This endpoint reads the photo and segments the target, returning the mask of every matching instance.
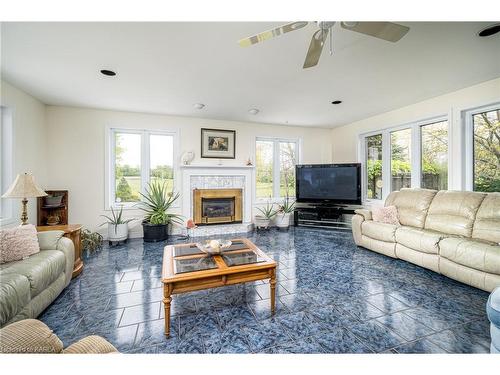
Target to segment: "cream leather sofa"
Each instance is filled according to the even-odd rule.
[[[500,284],[500,193],[485,193],[458,191],[439,191],[424,189],[402,189],[401,191],[393,192],[386,199],[385,206],[393,205],[397,207],[400,226],[372,221],[371,210],[357,210],[352,220],[352,228],[354,239],[357,245],[392,257],[402,259],[442,274],[464,283],[490,292]]]

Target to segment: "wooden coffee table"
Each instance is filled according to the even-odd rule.
[[[170,245],[165,247],[163,259],[162,280],[164,287],[165,329],[165,336],[170,336],[170,307],[173,294],[176,294],[260,280],[269,279],[271,295],[270,303],[271,311],[274,315],[275,308],[276,262],[268,256],[247,238],[232,240],[233,245],[220,255],[208,256],[199,250],[194,243],[188,244]]]

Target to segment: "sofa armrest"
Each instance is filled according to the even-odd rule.
[[[84,338],[66,348],[63,352],[66,354],[99,354],[118,353],[118,350],[111,344],[103,338],[99,336],[93,335]]]
[[[59,230],[53,230],[55,231],[50,231],[38,232],[38,238],[40,249],[41,250],[53,250],[57,248],[59,240],[61,239],[64,234],[64,232]]]
[[[49,327],[39,320],[33,319],[26,319],[9,324],[0,330],[0,353],[60,353],[63,349],[63,345],[61,341],[52,331]]]
[[[363,216],[364,220],[372,220],[372,214],[371,210],[363,209],[356,209],[354,212],[359,215]]]

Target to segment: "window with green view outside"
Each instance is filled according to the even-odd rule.
[[[497,109],[473,115],[473,130],[474,134],[473,147],[473,187],[474,191],[489,192],[500,192],[500,108]]]
[[[167,191],[172,192],[174,185],[174,148],[173,144],[174,140],[174,136],[169,134],[161,134],[146,131],[134,132],[116,130],[113,131],[114,143],[114,169],[115,173],[114,188],[114,203],[119,203],[136,202],[140,201],[140,196],[139,192],[144,191],[148,183],[155,181],[163,181],[167,186]]]
[[[263,198],[295,197],[295,165],[297,164],[298,146],[298,142],[278,139],[257,139],[256,144],[256,198]]]

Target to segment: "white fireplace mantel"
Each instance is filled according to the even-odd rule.
[[[180,168],[182,179],[182,215],[186,218],[193,218],[193,189],[196,188],[243,188],[243,224],[250,224],[252,221],[252,201],[254,194],[254,166],[216,165],[182,165]],[[209,184],[209,187],[204,186]]]

